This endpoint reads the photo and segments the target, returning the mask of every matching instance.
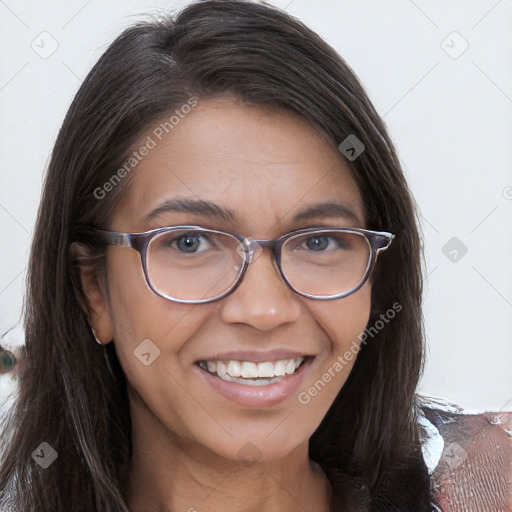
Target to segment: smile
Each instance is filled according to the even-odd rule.
[[[201,361],[198,363],[201,368],[225,381],[251,386],[264,386],[274,384],[280,382],[296,372],[301,366],[305,360],[304,356],[297,358],[258,362],[233,360],[225,361]]]

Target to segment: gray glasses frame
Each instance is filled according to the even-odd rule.
[[[90,235],[107,245],[131,247],[140,253],[143,270],[147,284],[156,295],[178,303],[199,304],[213,302],[221,299],[233,292],[241,283],[249,265],[253,261],[256,247],[270,248],[283,279],[290,289],[304,297],[317,300],[331,300],[345,297],[359,290],[367,281],[374,267],[379,253],[389,247],[395,235],[390,233],[357,228],[333,228],[327,227],[309,228],[293,231],[273,240],[258,240],[235,233],[207,228],[196,225],[178,225],[180,226],[163,227],[140,233],[129,233],[97,229],[91,230]],[[244,250],[243,258],[244,262],[234,283],[228,290],[213,298],[193,300],[175,298],[156,289],[151,282],[147,267],[147,249],[152,239],[159,234],[183,229],[194,231],[204,231],[231,236],[239,242]],[[369,259],[363,279],[357,286],[348,291],[336,295],[322,296],[307,294],[296,289],[288,280],[281,266],[281,249],[286,241],[295,236],[314,232],[318,233],[327,232],[336,232],[357,233],[365,237],[371,250]]]

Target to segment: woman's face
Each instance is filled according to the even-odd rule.
[[[370,282],[349,297],[325,301],[309,299],[296,294],[283,282],[270,250],[265,248],[249,266],[242,283],[233,293],[216,302],[192,305],[173,302],[157,296],[146,285],[139,253],[131,248],[108,247],[108,285],[111,298],[95,308],[95,326],[102,340],[114,339],[117,354],[127,378],[134,428],[146,438],[169,441],[203,457],[218,455],[231,459],[274,460],[305,446],[343,385],[355,361],[343,356],[359,344],[358,335],[365,329],[370,313]],[[233,232],[257,239],[273,239],[294,230],[316,226],[345,227],[365,227],[361,195],[342,156],[312,129],[297,118],[220,98],[200,103],[160,140],[149,131],[156,144],[133,170],[133,180],[116,211],[109,229],[126,232],[141,232],[160,227],[189,224]],[[272,385],[256,386],[228,382],[202,368],[198,362],[236,361],[254,363],[291,359],[308,356],[297,372]],[[150,217],[164,202],[175,199],[208,202],[232,214],[227,215],[170,209]],[[342,204],[354,214],[352,218],[330,211],[297,216],[326,202]]]

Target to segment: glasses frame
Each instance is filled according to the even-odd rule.
[[[276,239],[268,239],[258,240],[236,233],[208,228],[197,225],[180,225],[157,228],[146,232],[130,233],[98,229],[94,229],[88,233],[94,238],[108,245],[130,247],[139,252],[147,285],[156,295],[174,302],[189,304],[200,304],[212,302],[222,299],[236,290],[241,283],[250,263],[254,261],[256,247],[271,249],[282,278],[291,290],[304,297],[316,300],[331,300],[345,297],[359,290],[367,281],[375,265],[379,253],[389,247],[395,235],[384,231],[376,231],[359,228],[346,228],[316,227],[301,229],[290,232]],[[158,290],[152,285],[147,266],[147,250],[152,239],[159,234],[177,230],[205,231],[230,236],[236,239],[244,249],[243,262],[238,275],[232,286],[226,291],[219,295],[212,298],[195,300],[183,299],[177,299]],[[313,295],[297,290],[288,280],[281,266],[281,250],[286,241],[293,237],[314,232],[337,232],[356,233],[364,236],[371,250],[364,276],[360,283],[349,291],[334,295],[325,296]]]

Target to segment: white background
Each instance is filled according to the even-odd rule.
[[[426,262],[425,322],[428,341],[428,360],[420,391],[455,402],[470,410],[512,410],[512,122],[512,0],[497,0],[436,2],[432,0],[355,1],[337,0],[277,0],[271,2],[295,15],[325,38],[346,60],[361,79],[394,140],[423,219]],[[69,0],[37,1],[0,0],[0,255],[0,334],[16,324],[21,310],[25,267],[41,189],[42,176],[57,132],[75,92],[96,60],[121,30],[156,9],[174,9],[186,3],[173,1]],[[22,343],[20,328],[8,334],[2,343],[16,345]],[[446,243],[455,236],[459,245],[444,250],[458,261],[451,261],[443,252]],[[35,50],[49,52],[58,43],[56,51],[43,59]],[[7,377],[0,377],[0,389],[9,390]],[[459,248],[462,242],[468,250],[464,256]]]

